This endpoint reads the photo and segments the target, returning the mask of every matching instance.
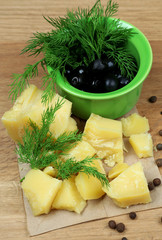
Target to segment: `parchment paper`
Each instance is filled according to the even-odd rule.
[[[162,207],[162,184],[157,187],[152,191],[150,192],[152,200],[152,202],[148,204],[144,204],[128,207],[130,208],[124,209],[120,208],[116,206],[113,202],[107,195],[97,200],[91,200],[87,201],[87,205],[83,212],[80,215],[76,213],[63,210],[52,210],[49,214],[40,216],[34,217],[32,213],[26,197],[23,195],[25,211],[26,211],[27,222],[27,226],[28,230],[30,236],[32,236],[44,233],[53,230],[69,226],[76,224],[99,219],[116,216],[128,213],[131,211],[141,211],[156,208]],[[159,170],[155,162],[153,157],[140,159],[137,157],[134,151],[129,143],[127,138],[124,139],[125,146],[128,152],[124,152],[124,156],[125,162],[130,165],[140,160],[144,168],[144,172],[148,182],[153,180],[155,178],[161,178]],[[19,169],[21,178],[25,176],[25,174],[30,170],[27,164],[19,164]],[[136,107],[127,114],[125,116],[132,114],[133,112],[137,112]]]

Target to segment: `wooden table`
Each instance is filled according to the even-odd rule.
[[[21,73],[27,63],[32,63],[33,59],[19,54],[25,43],[32,35],[35,31],[44,32],[50,30],[50,25],[43,19],[42,15],[57,17],[65,14],[67,8],[88,7],[94,4],[95,0],[85,1],[87,0],[45,0],[23,0],[0,0],[0,80],[1,84],[0,91],[0,117],[12,106],[11,101],[8,97],[9,86],[7,85],[11,83],[11,73]],[[140,114],[145,115],[149,120],[151,131],[155,145],[162,141],[162,137],[157,133],[162,127],[162,31],[162,0],[137,0],[133,1],[125,0],[119,0],[119,10],[118,17],[133,24],[143,32],[149,40],[152,47],[154,57],[152,69],[144,84],[141,96],[137,106]],[[8,135],[0,122],[0,203],[0,239],[12,239],[19,240],[30,239],[26,226],[26,218],[24,210],[22,194],[20,187],[18,168],[16,155],[14,152],[15,145]],[[85,223],[49,232],[32,238],[33,239],[57,239],[88,240],[92,239],[101,240],[118,240],[125,236],[130,240],[162,240],[162,223],[159,222],[162,215],[162,209],[156,209],[138,213],[138,219],[133,221],[128,220],[127,215],[112,218],[118,222],[124,222],[126,225],[126,231],[121,234],[111,230],[107,226],[109,218]],[[148,102],[148,98],[154,94],[158,98],[157,102],[152,104]],[[155,152],[155,159],[162,157],[162,150]],[[37,78],[34,84],[40,85]],[[107,1],[103,0],[101,4],[105,5]]]

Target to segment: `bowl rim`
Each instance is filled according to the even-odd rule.
[[[83,91],[76,88],[71,85],[66,79],[66,78],[61,75],[60,71],[57,71],[56,84],[57,85],[68,94],[81,98],[93,100],[113,99],[117,97],[119,97],[127,93],[128,93],[136,88],[141,84],[142,84],[148,75],[151,69],[153,60],[153,55],[151,46],[147,38],[146,37],[138,28],[131,24],[123,20],[119,19],[119,23],[120,23],[125,27],[134,29],[132,30],[138,34],[134,34],[130,40],[133,44],[135,46],[137,46],[140,41],[140,51],[138,51],[139,56],[140,60],[140,63],[138,71],[134,79],[127,85],[120,89],[116,90],[112,92],[104,93],[92,93]],[[49,73],[53,71],[52,67],[47,65],[47,70]],[[143,71],[143,65],[146,65],[145,71]],[[146,52],[147,53],[147,57],[145,57]]]

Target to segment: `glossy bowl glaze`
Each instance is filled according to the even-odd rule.
[[[151,47],[147,39],[141,31],[134,26],[124,21],[120,20],[122,26],[128,28],[132,28],[138,34],[134,34],[132,38],[128,41],[127,47],[130,52],[136,59],[138,66],[138,71],[135,77],[129,84],[122,88],[112,92],[106,93],[91,93],[79,90],[70,85],[68,81],[62,76],[60,72],[57,72],[56,84],[56,88],[59,94],[72,102],[72,112],[74,115],[83,119],[88,119],[91,113],[94,113],[104,117],[115,119],[120,117],[130,111],[136,104],[140,96],[141,91],[144,80],[146,79],[151,69],[153,57]],[[49,72],[53,71],[52,67],[46,66]]]

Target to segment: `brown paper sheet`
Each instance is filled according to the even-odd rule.
[[[24,204],[26,213],[27,221],[27,225],[28,231],[30,236],[32,236],[44,233],[53,230],[69,226],[76,224],[99,219],[116,216],[120,215],[125,214],[131,211],[141,211],[156,208],[162,207],[162,184],[154,189],[151,193],[152,202],[148,204],[144,204],[128,207],[130,208],[124,209],[120,208],[116,206],[113,202],[107,195],[97,200],[91,200],[87,201],[87,205],[83,212],[80,215],[76,213],[63,210],[52,210],[49,214],[40,216],[34,217],[32,213],[28,201],[24,195]],[[148,181],[152,181],[155,178],[161,178],[159,170],[155,162],[153,157],[142,159],[138,159],[134,151],[130,145],[128,139],[124,139],[125,146],[128,152],[124,152],[125,161],[130,165],[140,160],[143,166],[145,175]],[[24,177],[27,172],[28,172],[29,168],[27,164],[19,164],[20,178]],[[132,113],[138,111],[134,107],[127,115],[127,116]]]

